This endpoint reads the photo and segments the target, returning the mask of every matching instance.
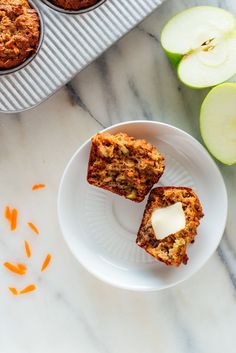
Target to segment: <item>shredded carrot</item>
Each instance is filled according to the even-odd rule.
[[[33,284],[32,284],[28,286],[23,289],[18,293],[20,294],[25,294],[32,291],[36,290],[36,286]]]
[[[13,208],[12,210],[11,219],[11,231],[14,231],[16,229],[17,223],[18,212],[17,209]]]
[[[32,186],[32,190],[37,190],[41,188],[43,188],[47,185],[43,184],[37,184]]]
[[[6,206],[5,211],[5,217],[10,223],[11,221],[11,211],[9,206]]]
[[[4,265],[7,269],[14,273],[18,274],[19,275],[23,275],[25,274],[25,270],[22,270],[24,269],[18,267],[18,265],[16,266],[8,262],[5,262]]]
[[[14,295],[18,295],[18,293],[17,289],[12,287],[8,287],[8,288],[12,293]]]
[[[27,241],[24,241],[25,251],[28,258],[32,257],[31,256],[31,250],[29,245]]]
[[[33,223],[29,222],[28,223],[29,228],[31,228],[31,229],[34,233],[38,235],[39,234],[39,230],[37,228]]]
[[[48,254],[45,259],[43,263],[41,268],[41,272],[43,272],[48,266],[50,262],[52,257],[51,254]]]
[[[5,211],[5,218],[9,221],[10,225],[11,232],[12,230],[13,232],[16,228],[17,224],[18,213],[18,210],[14,208],[11,210],[9,206],[6,206]]]
[[[12,293],[13,295],[24,294],[28,293],[32,291],[36,290],[36,286],[34,284],[30,284],[32,285],[29,285],[20,291],[18,292],[16,288],[12,287],[8,287],[8,288]]]
[[[20,263],[18,263],[17,266],[20,270],[26,272],[27,268],[24,264]]]

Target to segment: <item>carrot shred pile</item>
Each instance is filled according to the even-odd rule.
[[[36,184],[32,186],[32,190],[37,190],[43,188],[45,188],[46,185],[44,184]]]
[[[16,274],[21,275],[25,275],[27,268],[25,265],[21,264],[19,264],[15,265],[9,262],[5,262],[3,265],[10,271]]]
[[[50,262],[52,257],[51,254],[48,254],[45,259],[43,263],[41,268],[41,272],[43,272],[48,266]]]
[[[18,210],[15,208],[14,208],[11,210],[9,206],[6,206],[5,211],[5,217],[8,221],[10,223],[10,227],[11,231],[14,231],[16,229],[17,225],[18,214]]]
[[[26,255],[29,259],[31,256],[31,250],[29,245],[27,241],[24,241],[25,250],[26,254]]]
[[[34,284],[30,284],[32,285],[29,285],[20,291],[19,294],[25,294],[30,292],[36,290],[36,286]]]
[[[32,222],[29,222],[27,223],[29,227],[34,233],[38,235],[39,234],[39,230],[37,228]]]
[[[12,208],[9,206],[5,206],[5,219],[9,222],[10,230],[12,231],[16,230],[18,222],[18,211],[16,208]],[[25,264],[21,263],[4,262],[3,265],[5,268],[13,273],[21,276],[26,274],[27,270],[27,266]],[[14,287],[8,287],[9,291],[15,296],[28,293],[36,290],[37,288],[35,284],[31,284],[20,290]],[[50,264],[52,258],[52,254],[47,254],[41,267],[41,272],[45,271],[45,270]],[[24,248],[27,259],[31,257],[31,249],[29,243],[24,239]],[[26,223],[32,232],[38,235],[40,234],[39,230],[33,222]],[[32,186],[32,190],[36,190],[47,187],[45,184],[36,184]]]

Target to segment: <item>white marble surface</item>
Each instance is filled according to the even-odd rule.
[[[160,30],[169,16],[186,7],[198,4],[214,4],[231,10],[236,14],[236,2],[232,0],[218,1],[168,0],[152,15],[48,101],[32,111],[15,115],[0,115],[0,209],[2,214],[5,205],[9,203],[19,208],[20,222],[17,232],[10,234],[2,215],[0,220],[0,248],[1,264],[6,260],[24,261],[23,240],[28,239],[32,244],[33,257],[29,262],[30,271],[26,278],[16,278],[0,266],[0,353],[75,353],[79,352],[94,353],[134,353],[153,352],[178,353],[235,353],[236,308],[235,303],[236,277],[236,240],[235,236],[236,222],[235,212],[236,200],[236,166],[229,167],[220,165],[226,184],[229,196],[229,215],[225,235],[218,250],[201,271],[189,280],[173,289],[155,293],[138,293],[117,289],[98,281],[79,265],[69,251],[62,237],[57,221],[56,202],[59,181],[66,163],[75,150],[89,137],[103,127],[121,121],[143,118],[167,122],[179,127],[200,139],[198,118],[200,104],[206,92],[192,90],[181,85],[161,49],[159,42]],[[22,287],[32,281],[38,284],[38,291],[27,296],[14,297],[6,290],[9,285]],[[49,250],[53,255],[52,264],[44,274],[40,275],[38,270],[45,255]],[[24,224],[29,220],[35,221],[41,232],[39,237],[33,236]],[[31,184],[45,181],[47,188],[34,193],[30,190]]]

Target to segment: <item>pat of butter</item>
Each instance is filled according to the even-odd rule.
[[[184,210],[183,212],[182,202],[178,202],[170,206],[162,208],[157,208],[153,213],[151,217],[151,221],[154,232],[157,239],[160,240],[185,228],[186,224],[186,220]]]

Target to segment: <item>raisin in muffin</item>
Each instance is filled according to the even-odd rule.
[[[39,17],[36,11],[30,7],[28,1],[24,0],[0,0],[0,69],[9,69],[17,66],[22,63],[36,51],[39,43],[40,29]]]
[[[69,10],[76,10],[83,9],[87,8],[96,4],[99,0],[50,0],[50,2],[59,7]]]
[[[188,257],[186,251],[188,244],[193,243],[197,232],[197,228],[203,215],[202,207],[197,196],[192,189],[185,187],[159,187],[152,190],[149,197],[139,231],[137,237],[136,243],[154,257],[167,265],[178,266],[182,263],[187,265]],[[163,239],[158,240],[154,232],[151,219],[153,213],[156,209],[166,207],[174,204],[181,201],[185,217],[185,228],[174,234],[169,235]]]
[[[164,159],[154,146],[144,140],[136,139],[124,133],[118,133],[114,135],[107,133],[100,133],[93,137],[88,168],[88,174],[87,179],[90,184],[110,191],[125,197],[133,201],[141,202],[149,192],[155,183],[157,183],[164,171]]]

